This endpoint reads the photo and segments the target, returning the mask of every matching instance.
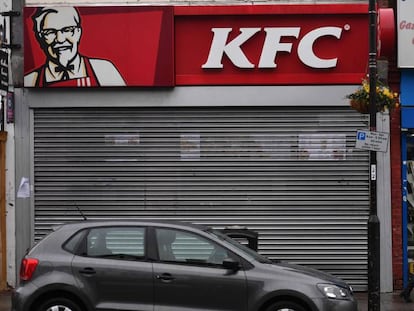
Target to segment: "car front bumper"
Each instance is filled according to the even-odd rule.
[[[317,310],[320,311],[358,311],[358,304],[355,298],[351,297],[349,300],[329,299],[328,298],[318,299],[314,300],[315,305],[317,306]]]

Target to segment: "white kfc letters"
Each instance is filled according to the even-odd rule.
[[[254,68],[257,66],[251,62],[244,53],[241,46],[256,34],[263,29],[258,27],[256,28],[240,28],[240,34],[228,43],[228,37],[233,28],[211,28],[214,34],[206,63],[201,66],[205,69],[212,69],[223,68],[222,60],[224,53],[236,67],[243,68]],[[299,27],[266,27],[262,30],[266,33],[259,62],[257,68],[277,68],[276,60],[278,52],[284,52],[291,53],[293,43],[281,42],[282,37],[292,37],[297,40],[302,29]],[[306,65],[313,68],[334,68],[337,63],[337,58],[327,59],[320,58],[314,53],[313,46],[316,40],[324,36],[332,36],[338,39],[341,39],[342,28],[338,27],[321,27],[310,31],[301,38],[298,47],[297,54],[301,62]]]

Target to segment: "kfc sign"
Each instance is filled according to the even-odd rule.
[[[212,28],[214,34],[207,61],[202,67],[206,69],[213,68],[223,68],[222,59],[225,53],[233,65],[239,68],[277,68],[277,56],[278,52],[282,52],[291,53],[293,44],[288,42],[283,43],[281,38],[288,37],[292,37],[298,39],[301,29],[300,27],[291,27],[287,28],[279,27],[267,27],[263,29],[265,33],[265,38],[258,64],[253,64],[245,55],[241,47],[245,42],[262,30],[262,28],[241,28],[239,36],[228,43],[229,33],[234,29],[230,28]],[[297,49],[297,53],[298,57],[303,64],[312,68],[335,68],[338,60],[337,57],[326,59],[320,57],[313,52],[313,47],[316,41],[322,37],[327,36],[331,36],[340,39],[342,32],[342,28],[338,27],[320,27],[305,34],[298,44]]]
[[[44,6],[42,7],[26,7],[24,11],[25,28],[24,47],[24,86],[38,88],[77,87],[111,87],[174,86],[173,31],[173,8],[169,6],[78,7],[68,6]]]
[[[176,85],[277,85],[308,84],[359,84],[366,74],[368,66],[368,10],[365,4],[347,4],[313,5],[273,5],[194,7],[174,7],[175,33],[175,55]]]
[[[221,5],[213,6],[126,6],[82,7],[62,6],[26,7],[24,11],[24,86],[38,88],[61,87],[135,87],[205,85],[274,85],[359,84],[367,72],[369,47],[368,4],[332,4]],[[405,18],[400,28],[412,38],[411,19]],[[385,46],[385,41],[381,41],[381,48]]]

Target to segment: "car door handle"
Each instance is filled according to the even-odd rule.
[[[91,268],[87,267],[89,268],[86,268],[79,270],[79,273],[87,275],[91,275],[96,274],[96,273],[95,269]]]
[[[158,279],[162,281],[169,282],[173,281],[175,279],[171,274],[167,273],[164,273],[160,275],[156,275],[156,279]]]

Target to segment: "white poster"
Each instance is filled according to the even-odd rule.
[[[20,198],[30,198],[30,185],[29,178],[25,177],[22,177],[21,180],[17,193],[17,197]]]
[[[196,161],[200,160],[200,135],[198,134],[181,134],[180,138],[181,160],[186,161]]]
[[[346,134],[328,134],[300,134],[298,144],[299,158],[303,160],[346,160]]]
[[[414,0],[398,0],[397,16],[397,20],[398,60],[398,67],[403,68],[414,68]]]

